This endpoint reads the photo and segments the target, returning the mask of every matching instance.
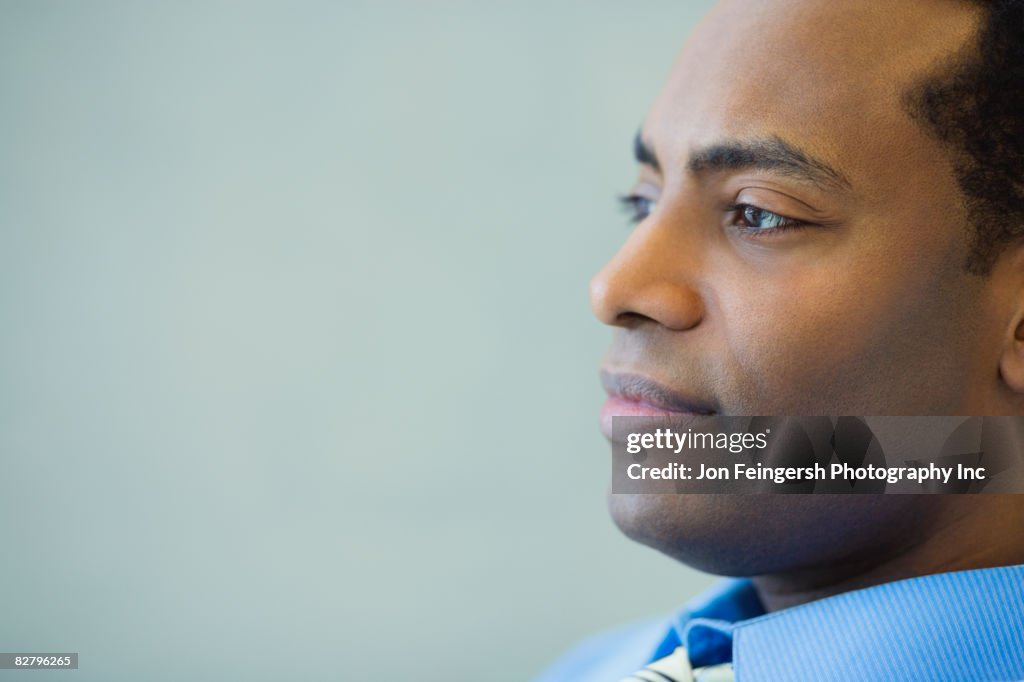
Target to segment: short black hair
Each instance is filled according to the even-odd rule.
[[[906,101],[911,114],[950,150],[958,183],[964,195],[973,231],[973,246],[965,266],[973,274],[987,275],[1006,246],[1024,239],[1024,0],[969,0],[985,10],[981,26],[975,39],[951,66],[929,77],[909,92]]]

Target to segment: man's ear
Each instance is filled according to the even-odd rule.
[[[1024,245],[1012,245],[1000,258],[990,275],[1001,280],[1002,297],[1007,305],[1006,311],[1009,315],[1002,344],[1002,354],[999,364],[999,373],[1008,388],[1020,396],[1024,396]]]
[[[1011,390],[1019,394],[1024,394],[1024,305],[1015,316],[1008,332],[1000,364],[1000,375]]]
[[[999,377],[1019,396],[1024,396],[1024,245],[1019,244],[1008,247],[1006,252],[999,257],[989,276],[999,279],[1000,299],[1005,302],[1008,322],[1002,343],[1002,354],[999,358]]]

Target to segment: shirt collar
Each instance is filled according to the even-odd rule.
[[[810,679],[828,682],[852,679],[893,679],[1024,680],[1024,565],[923,576],[849,592],[766,615],[750,580],[726,580],[691,603],[673,618],[672,626],[651,658],[658,659],[683,644],[696,668],[732,660],[739,681],[805,682]]]

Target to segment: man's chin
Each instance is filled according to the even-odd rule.
[[[630,539],[659,551],[695,569],[712,574],[730,576],[752,576],[812,569],[842,561],[866,548],[897,545],[914,537],[930,516],[927,508],[936,506],[930,496],[814,495],[608,494],[609,510],[616,525]]]
[[[719,575],[741,576],[761,573],[759,560],[764,558],[738,546],[746,543],[729,532],[730,520],[744,504],[742,497],[729,501],[728,496],[669,494],[610,494],[608,500],[610,514],[617,527],[630,539],[663,553],[698,570]]]

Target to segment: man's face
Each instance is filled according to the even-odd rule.
[[[633,191],[640,221],[622,248],[592,282],[593,305],[598,318],[617,329],[603,366],[613,398],[605,416],[651,395],[677,409],[743,415],[961,415],[998,413],[997,365],[1007,325],[1005,290],[964,270],[972,234],[948,154],[907,112],[903,97],[922,78],[940,68],[974,37],[981,13],[969,3],[935,0],[896,3],[855,0],[724,0],[699,27],[684,48],[642,128],[641,174]],[[913,531],[908,512],[924,524],[934,503],[926,500],[804,498],[798,500],[671,496],[612,496],[612,513],[626,533],[698,566],[727,573],[756,573],[836,559],[860,542],[877,547]]]

